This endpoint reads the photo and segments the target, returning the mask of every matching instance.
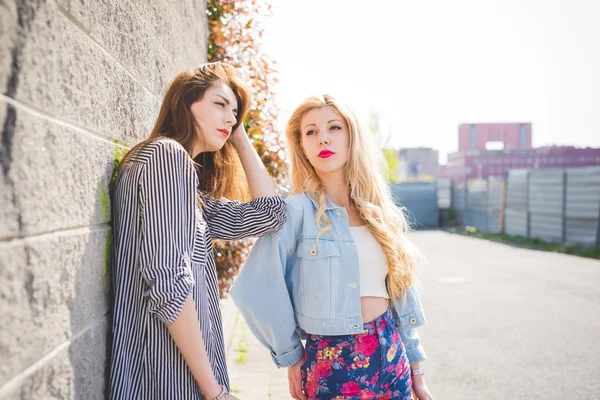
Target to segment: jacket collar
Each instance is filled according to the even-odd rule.
[[[335,205],[329,196],[326,196],[327,206],[327,210],[335,210],[339,209],[346,210],[344,209],[346,208],[342,207]],[[316,209],[318,209],[319,205],[319,204],[309,193],[305,192],[304,191],[305,194],[310,200],[315,208]]]

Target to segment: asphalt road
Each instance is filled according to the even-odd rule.
[[[412,232],[411,237],[429,260],[421,269],[422,295],[428,323],[419,330],[429,358],[423,365],[427,382],[436,400],[497,399],[559,399],[600,400],[600,261],[561,254],[524,249],[438,231]]]

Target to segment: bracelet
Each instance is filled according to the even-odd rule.
[[[213,400],[219,400],[223,399],[224,400],[229,400],[231,399],[229,393],[225,387],[221,385],[222,390],[221,390],[220,394]]]
[[[412,369],[411,371],[413,376],[414,375],[424,375],[424,370],[420,368],[418,369]]]

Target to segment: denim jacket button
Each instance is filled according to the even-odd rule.
[[[411,324],[415,324],[416,322],[416,318],[412,317],[409,321]]]
[[[359,324],[358,324],[351,325],[353,326],[351,327],[356,329],[360,327],[360,325]]]
[[[337,214],[338,216],[342,217],[346,215],[347,214],[343,211],[338,211]]]
[[[354,288],[358,288],[358,284],[356,283],[352,283],[348,285],[350,286],[348,287]]]
[[[316,248],[314,246],[310,251],[310,253],[312,256],[316,256],[318,252]]]

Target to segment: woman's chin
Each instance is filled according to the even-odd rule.
[[[207,144],[206,149],[207,152],[217,152],[221,150],[222,150],[226,143],[226,141],[222,141],[224,142]]]
[[[317,173],[324,174],[333,174],[337,172],[343,172],[344,168],[344,165],[340,165],[342,166],[331,164],[333,165],[328,165],[324,164],[326,165],[320,165],[314,166],[313,164],[313,167]]]

